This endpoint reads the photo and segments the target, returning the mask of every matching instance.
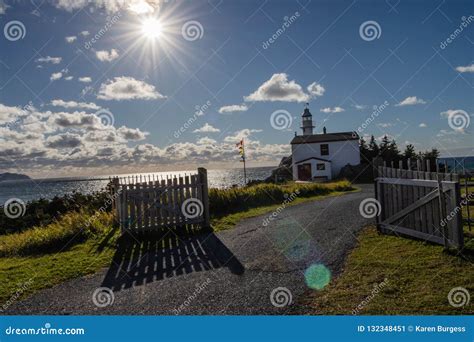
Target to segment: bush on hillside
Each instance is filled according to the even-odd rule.
[[[104,205],[110,196],[106,191],[86,195],[77,192],[60,197],[55,197],[51,200],[41,199],[26,203],[24,215],[13,219],[6,216],[5,210],[0,210],[0,235],[11,233],[20,232],[35,226],[45,226],[60,218],[63,214],[74,211],[77,212],[81,210],[88,212],[93,212],[102,207],[109,213],[111,210],[111,206]]]
[[[112,213],[98,212],[92,215],[82,210],[78,212],[73,211],[64,215],[59,219],[45,226],[36,226],[22,232],[0,236],[0,257],[8,256],[25,255],[46,252],[60,251],[67,248],[78,242],[84,241],[90,237],[102,235],[111,230],[113,226],[113,217]]]
[[[348,191],[354,189],[349,182],[345,180],[331,183],[315,183],[305,184],[289,183],[285,185],[267,184],[259,184],[251,186],[239,188],[221,189],[210,189],[209,194],[210,211],[211,216],[218,217],[243,210],[247,210],[255,207],[281,203],[298,190],[297,197],[308,197],[318,195],[325,195],[337,191]]]

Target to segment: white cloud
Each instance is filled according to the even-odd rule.
[[[62,72],[58,72],[56,73],[52,73],[50,77],[50,81],[54,81],[58,80],[62,78],[63,74]]]
[[[65,80],[69,81],[73,79],[73,76],[68,76],[64,78]]]
[[[232,105],[224,106],[219,109],[219,113],[223,114],[228,113],[239,112],[243,112],[248,110],[248,107],[244,104],[240,105]]]
[[[205,134],[194,143],[186,142],[173,143],[165,146],[158,146],[148,143],[142,143],[149,133],[136,128],[107,126],[98,116],[84,111],[65,112],[61,111],[39,111],[32,106],[19,107],[0,104],[0,120],[6,124],[0,128],[0,169],[5,170],[22,169],[27,173],[38,176],[47,173],[53,175],[77,175],[96,174],[108,167],[123,171],[131,165],[137,165],[136,171],[146,168],[156,168],[156,165],[195,165],[199,163],[219,165],[223,166],[238,160],[239,156],[235,152],[235,139],[246,138],[247,153],[253,162],[277,163],[283,157],[290,153],[289,144],[265,144],[252,139],[254,134],[262,131],[258,129],[244,129],[233,134],[218,142]],[[67,101],[56,99],[56,104],[69,109],[77,106],[94,107],[87,102],[85,106],[81,102]]]
[[[207,137],[203,137],[203,138],[198,139],[197,144],[200,145],[209,145],[216,144],[217,142],[217,141],[211,138]]]
[[[361,105],[357,104],[352,106],[357,110],[363,110],[367,108],[367,106],[365,105]]]
[[[395,106],[404,106],[422,104],[426,104],[426,103],[423,99],[419,99],[415,96],[411,96],[406,98],[398,104]]]
[[[97,110],[101,109],[101,107],[92,102],[90,103],[71,101],[65,101],[61,99],[56,99],[51,101],[51,105],[56,107],[71,108],[80,108],[84,109]]]
[[[459,66],[455,69],[459,72],[462,73],[468,73],[466,72],[473,73],[474,71],[474,64],[470,64],[472,65],[464,66]]]
[[[49,130],[54,132],[55,131],[63,129],[72,129],[70,128],[89,130],[100,130],[105,128],[104,124],[103,124],[98,116],[84,112],[76,111],[72,113],[64,112],[51,113],[45,122],[48,126]]]
[[[92,81],[91,77],[79,77],[78,79],[79,81],[84,83],[88,83],[92,82]]]
[[[245,101],[274,101],[297,102],[306,102],[317,96],[321,96],[324,92],[324,88],[320,85],[313,83],[308,86],[309,94],[304,92],[303,88],[293,80],[289,81],[286,73],[273,74],[272,77],[261,85],[257,90],[248,96],[243,97]]]
[[[69,43],[73,43],[75,40],[76,42],[77,36],[68,36],[66,37],[65,38],[66,42]]]
[[[427,126],[427,124],[425,123],[420,123],[419,126],[421,128],[426,128]]]
[[[47,147],[60,149],[67,148],[72,148],[80,146],[82,143],[80,136],[78,134],[74,134],[67,132],[65,133],[48,137],[46,140],[46,144],[45,144]]]
[[[134,129],[123,126],[117,129],[118,136],[128,141],[135,141],[144,140],[149,133],[147,132],[143,132],[139,129],[138,128]]]
[[[253,133],[258,133],[263,131],[260,129],[243,129],[239,131],[236,131],[233,135],[227,136],[224,139],[225,142],[234,143],[239,142],[240,140],[249,138]]]
[[[395,125],[392,123],[379,123],[377,124],[379,127],[386,128],[392,127]]]
[[[0,103],[0,124],[5,124],[11,122],[13,122],[19,118],[28,114],[28,111],[19,107],[13,107],[4,105]]]
[[[337,107],[329,108],[331,107],[322,108],[320,111],[324,113],[337,113],[344,112],[345,110],[344,108],[336,106]]]
[[[89,36],[90,32],[86,30],[82,31],[81,30],[80,34],[85,37],[88,36]]]
[[[136,1],[131,0],[129,6],[128,5],[128,10],[137,14],[142,14],[153,13],[158,8],[159,2],[160,1],[155,1],[135,0]]]
[[[204,126],[193,131],[193,133],[213,133],[220,132],[220,129],[214,127],[208,123],[205,123]]]
[[[121,100],[142,99],[146,100],[157,99],[164,99],[166,97],[157,91],[154,86],[142,81],[129,77],[121,76],[108,81],[100,86],[99,92],[97,98],[105,100]]]
[[[310,95],[314,96],[315,97],[323,96],[325,89],[322,85],[318,84],[315,82],[314,82],[308,86],[307,89]]]
[[[96,56],[98,60],[103,61],[111,62],[119,57],[119,55],[116,49],[111,49],[110,52],[106,50],[96,51]]]
[[[120,0],[56,0],[54,3],[57,8],[71,12],[75,10],[81,9],[87,6],[93,6],[98,9],[105,9],[109,13],[113,13],[123,9],[126,9],[135,14],[149,14],[157,12],[160,8],[161,0],[126,0],[128,1]]]
[[[43,57],[36,59],[36,62],[41,63],[47,63],[58,64],[62,61],[62,57],[56,57],[46,56],[48,57]]]

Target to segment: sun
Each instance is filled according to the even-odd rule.
[[[142,23],[142,31],[144,35],[148,38],[153,39],[155,39],[160,37],[162,33],[162,25],[160,21],[158,19],[154,18],[146,18]]]

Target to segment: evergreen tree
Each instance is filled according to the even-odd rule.
[[[362,136],[360,139],[359,145],[360,143],[360,155],[361,163],[367,163],[371,162],[372,158],[371,157],[371,151],[370,151],[364,138]]]
[[[390,150],[389,152],[390,146],[390,141],[387,135],[385,135],[382,139],[382,140],[379,147],[380,149],[380,154],[383,160],[383,161],[388,162],[390,161]]]
[[[410,144],[408,144],[405,149],[405,150],[403,154],[403,158],[407,160],[407,159],[412,158],[410,159],[414,159],[416,158],[416,154],[415,150],[414,145]]]
[[[390,142],[389,147],[389,157],[390,161],[393,161],[397,163],[400,159],[400,152],[397,145],[395,140],[394,139]]]
[[[430,151],[425,151],[425,152],[421,154],[423,159],[425,160],[429,160],[430,164],[431,171],[435,171],[436,169],[436,161],[439,156],[440,152],[436,149],[434,148]],[[422,167],[426,167],[425,165]]]
[[[379,146],[378,145],[373,135],[372,134],[369,144],[369,152],[370,160],[371,160],[376,157],[379,156],[380,152]]]

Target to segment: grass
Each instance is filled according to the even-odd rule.
[[[0,272],[1,276],[0,287],[0,312],[5,308],[1,306],[7,305],[10,300],[22,299],[40,290],[54,286],[67,280],[93,273],[100,269],[109,265],[115,252],[115,244],[112,242],[103,243],[100,239],[95,238],[73,246],[69,249],[57,253],[23,257],[4,257],[0,258]]]
[[[113,216],[106,212],[97,212],[93,215],[86,211],[67,213],[44,227],[36,227],[18,233],[0,236],[0,311],[8,302],[24,298],[42,289],[48,288],[73,278],[93,273],[102,268],[109,266],[116,249],[116,241],[119,235],[117,230],[113,230]],[[214,205],[215,212],[211,212],[212,224],[215,231],[231,228],[242,219],[270,212],[279,207],[285,198],[285,194],[290,195],[298,190],[299,194],[288,206],[332,195],[339,195],[346,191],[354,190],[347,181],[323,184],[299,185],[291,183],[282,186],[274,185],[257,185],[242,189],[211,191],[215,196],[209,198]],[[250,205],[256,206],[250,209]]]
[[[111,213],[99,212],[93,215],[88,214],[83,211],[78,212],[69,212],[45,227],[38,226],[19,233],[5,235],[0,237],[0,257],[5,256],[17,256],[41,253],[49,253],[60,250],[64,246],[68,244],[73,244],[87,240],[89,238],[102,235],[113,226],[113,217]]]
[[[336,192],[350,191],[354,189],[349,181],[345,180],[325,183],[298,184],[294,182],[289,182],[283,185],[273,184],[260,184],[243,188],[219,189],[210,189],[209,193],[210,211],[212,217],[222,217],[232,213],[244,211],[254,208],[282,203],[289,197],[302,198],[326,195]]]
[[[281,207],[281,204],[273,204],[254,208],[246,210],[220,217],[215,217],[211,219],[211,226],[215,232],[231,229],[241,220],[265,214],[273,211]],[[325,195],[316,195],[309,197],[301,198],[297,198],[285,206],[287,207],[299,204],[316,200],[320,200],[327,197],[338,196],[351,192],[359,191],[359,189],[353,189],[346,191],[335,191]]]
[[[0,238],[0,311],[11,301],[23,298],[39,290],[50,287],[70,279],[95,272],[99,269],[110,264],[115,251],[115,243],[118,237],[118,231],[113,228],[113,216],[109,213],[103,212],[92,215],[85,212],[70,212],[45,227],[36,227],[23,232],[2,236]]]
[[[362,231],[359,237],[359,245],[350,253],[343,273],[324,290],[310,295],[310,304],[314,309],[314,314],[330,315],[335,314],[353,314],[353,309],[358,314],[388,314],[392,315],[429,314],[474,314],[473,305],[456,308],[449,304],[447,297],[450,290],[458,286],[466,288],[470,293],[474,293],[474,247],[472,243],[474,236],[466,232],[467,242],[461,256],[451,251],[446,251],[443,247],[409,239],[386,235],[379,235],[374,226]]]

